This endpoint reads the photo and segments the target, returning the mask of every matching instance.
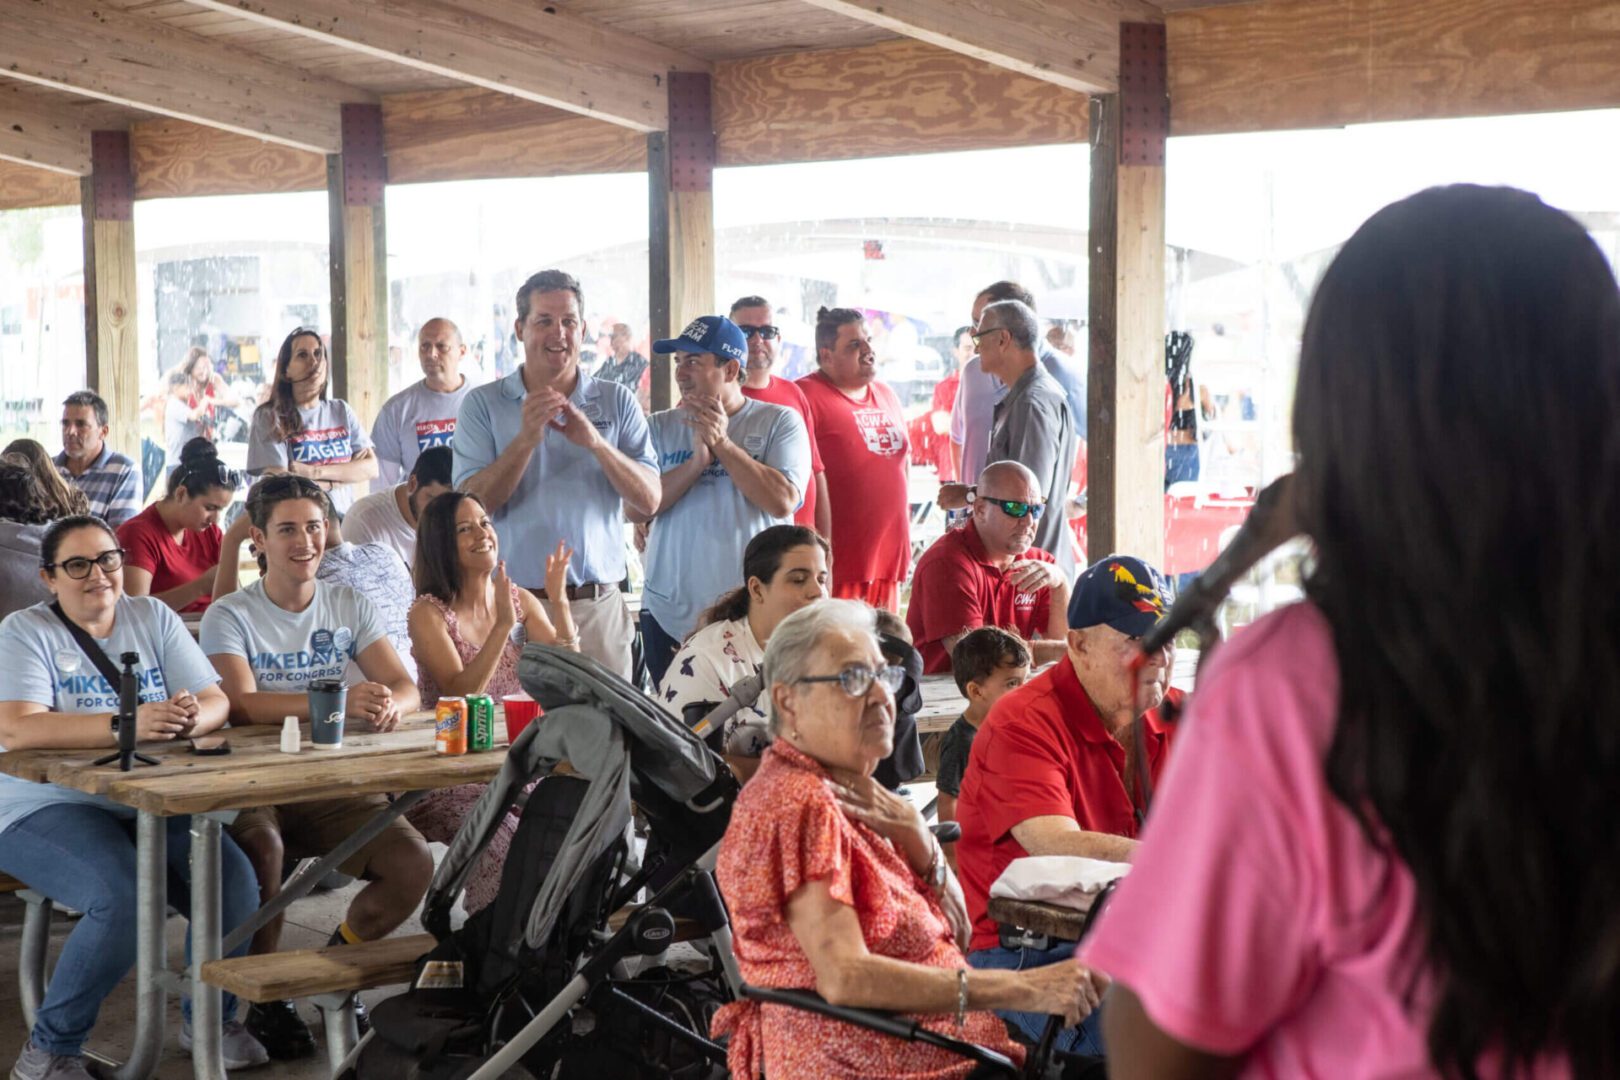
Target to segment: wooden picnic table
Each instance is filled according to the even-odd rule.
[[[103,750],[37,750],[0,753],[0,772],[34,782],[49,782],[104,797],[137,810],[137,1016],[135,1045],[129,1059],[114,1072],[118,1080],[145,1080],[155,1071],[162,1048],[166,990],[175,981],[166,970],[163,930],[167,906],[166,817],[192,815],[192,957],[189,986],[195,1014],[194,1072],[200,1079],[221,1080],[225,1074],[219,1047],[220,990],[201,981],[201,965],[223,955],[227,935],[239,941],[304,893],[346,854],[341,847],[300,875],[243,928],[220,926],[220,824],[247,808],[387,792],[406,793],[347,842],[379,830],[429,790],[492,780],[507,756],[504,718],[497,714],[495,751],[455,757],[434,752],[432,714],[418,711],[405,717],[394,732],[346,731],[342,748],[316,751],[309,743],[309,723],[302,724],[303,748],[297,755],[279,752],[279,725],[258,725],[226,729],[232,753],[215,756],[192,755],[185,739],[140,746],[161,764],[122,772],[115,766],[93,766]]]

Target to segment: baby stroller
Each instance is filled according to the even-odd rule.
[[[726,915],[712,877],[713,860],[739,787],[723,761],[657,704],[588,657],[531,643],[520,657],[519,680],[546,712],[510,748],[504,768],[468,816],[441,863],[424,902],[423,922],[439,944],[419,961],[412,988],[372,1009],[372,1031],[338,1074],[369,1078],[495,1078],[520,1067],[533,1076],[669,1077],[694,1080],[725,1076],[724,1048],[707,1039],[710,1018],[740,987]],[[450,911],[490,835],[527,794],[496,899],[452,933]],[[693,975],[659,967],[631,975],[632,961],[662,954],[677,936],[677,914],[682,930],[708,942],[710,969]],[[649,835],[639,866],[630,836],[633,801],[647,822]],[[654,893],[647,903],[631,905],[644,888]]]

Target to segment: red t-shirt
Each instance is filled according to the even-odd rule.
[[[877,581],[904,581],[910,560],[908,458],[905,420],[894,392],[880,381],[871,383],[862,401],[851,400],[818,370],[796,383],[804,394],[815,422],[816,438],[825,467],[832,521],[833,585]]]
[[[951,671],[951,660],[943,639],[982,626],[994,626],[1013,631],[1028,640],[1047,631],[1050,615],[1050,590],[1022,591],[1010,584],[1005,571],[991,562],[971,519],[960,527],[948,531],[923,554],[916,567],[906,621],[923,661],[925,674]],[[1055,561],[1052,555],[1039,548],[1029,547],[1018,557],[1046,562]]]
[[[1039,816],[1071,816],[1083,830],[1136,838],[1136,806],[1124,783],[1125,749],[1109,735],[1067,657],[1025,685],[1000,698],[975,736],[956,809],[962,832],[957,848],[958,870],[973,927],[972,950],[998,946],[997,924],[987,914],[988,890],[1010,862],[1029,853],[1011,836],[1014,825]],[[1163,724],[1156,709],[1145,715],[1150,778],[1156,787],[1168,759],[1174,728]],[[1181,691],[1170,690],[1170,700],[1180,702]]]
[[[125,564],[148,571],[153,576],[148,593],[155,595],[183,585],[212,570],[219,561],[223,531],[216,525],[199,532],[185,530],[177,544],[159,515],[155,503],[121,525],[116,532],[119,543],[125,550]],[[197,612],[206,609],[212,597],[205,594],[184,608],[183,612]]]
[[[745,397],[793,409],[803,418],[809,439],[811,459],[811,479],[803,493],[803,502],[794,515],[795,524],[814,529],[815,523],[816,488],[813,478],[825,470],[817,442],[815,422],[803,391],[792,381],[771,375],[767,387],[757,389],[743,385],[742,390]]]

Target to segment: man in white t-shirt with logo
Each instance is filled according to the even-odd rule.
[[[397,552],[407,568],[413,568],[417,525],[423,510],[434,497],[452,490],[453,452],[449,446],[435,446],[427,449],[415,461],[406,480],[386,490],[374,492],[355,501],[342,523],[343,537],[355,544],[379,544]]]
[[[370,486],[373,493],[388,491],[410,474],[418,456],[430,447],[451,445],[461,404],[471,385],[459,368],[467,350],[456,324],[446,318],[436,317],[425,322],[418,334],[418,355],[424,378],[389,398],[380,410],[372,430],[372,439],[381,470]]]
[[[693,321],[677,338],[655,341],[653,352],[675,354],[675,377],[681,392],[681,405],[650,416],[648,426],[661,473],[661,501],[650,519],[641,618],[644,657],[653,683],[658,685],[681,643],[696,626],[698,616],[722,594],[742,584],[743,548],[756,533],[775,524],[790,524],[811,476],[809,439],[803,421],[794,410],[745,397],[741,387],[749,346],[741,329],[727,318],[711,314]],[[650,517],[630,511],[631,521],[644,522]]]

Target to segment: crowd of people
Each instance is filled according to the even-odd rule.
[[[252,414],[246,479],[220,463],[205,425],[218,392],[200,365],[188,369],[176,467],[144,510],[134,463],[109,448],[106,404],[86,390],[64,402],[61,454],[14,443],[0,459],[0,599],[0,639],[15,663],[0,704],[4,749],[110,745],[118,702],[97,655],[134,649],[146,667],[136,733],[154,741],[307,715],[312,680],[343,679],[349,718],[383,732],[443,695],[516,693],[523,642],[574,649],[634,681],[721,754],[743,782],[716,869],[747,982],[816,990],[832,1004],[890,1010],[1020,1059],[1053,1014],[1065,1020],[1055,1048],[1065,1076],[1130,1076],[1471,1074],[1482,1061],[1541,1077],[1611,1072],[1614,915],[1606,777],[1617,747],[1590,701],[1608,680],[1604,536],[1620,379],[1620,301],[1611,271],[1577,225],[1522,193],[1446,188],[1398,203],[1366,224],[1323,278],[1306,332],[1295,421],[1302,490],[1296,514],[1317,549],[1304,603],[1269,616],[1220,652],[1184,725],[1171,645],[1145,654],[1141,641],[1175,599],[1159,569],[1127,552],[1085,560],[1069,522],[1085,440],[1085,372],[1042,334],[1034,297],[1014,282],[993,282],[971,300],[939,503],[962,514],[912,567],[907,423],[878,369],[860,311],[822,308],[815,321],[816,370],[793,382],[773,373],[780,338],[767,299],[750,295],[651,346],[671,358],[680,403],[647,417],[637,395],[648,364],[614,328],[614,357],[593,376],[581,368],[583,290],[565,271],[535,273],[515,297],[523,366],[491,384],[468,386],[456,324],[436,317],[419,330],[422,380],[388,400],[370,431],[329,389],[322,335],[301,326],[280,347],[269,399]],[[104,799],[0,777],[0,868],[82,911],[13,1077],[76,1079],[99,1004],[134,961],[118,923],[134,884],[130,812]],[[980,1076],[936,1045],[867,1036],[833,1019],[743,1000],[716,1015],[734,1076]],[[329,939],[335,947],[388,935],[414,912],[434,869],[428,843],[451,839],[479,789],[437,791],[354,853],[342,869],[364,882]],[[247,810],[230,826],[223,883],[227,925],[277,893],[289,860],[328,852],[381,809],[382,795]],[[1064,943],[1000,924],[989,914],[990,886],[1016,859],[1081,855],[1132,867],[1090,940]],[[919,679],[949,674],[966,703],[939,755],[940,818],[961,830],[944,845],[896,787],[921,772],[912,715]],[[227,1067],[312,1054],[313,1040],[293,1001],[254,1005],[240,1024],[226,1000]],[[468,909],[491,903],[515,821],[506,820],[471,878]],[[627,528],[647,559],[638,618],[627,601]],[[188,835],[171,821],[170,869],[185,877]],[[220,514],[247,481],[246,513],[224,530]],[[1494,625],[1509,632],[1462,646],[1458,633]],[[275,950],[279,920],[241,948]],[[249,543],[260,574],[244,587],[238,567]],[[202,613],[195,641],[179,616]]]

